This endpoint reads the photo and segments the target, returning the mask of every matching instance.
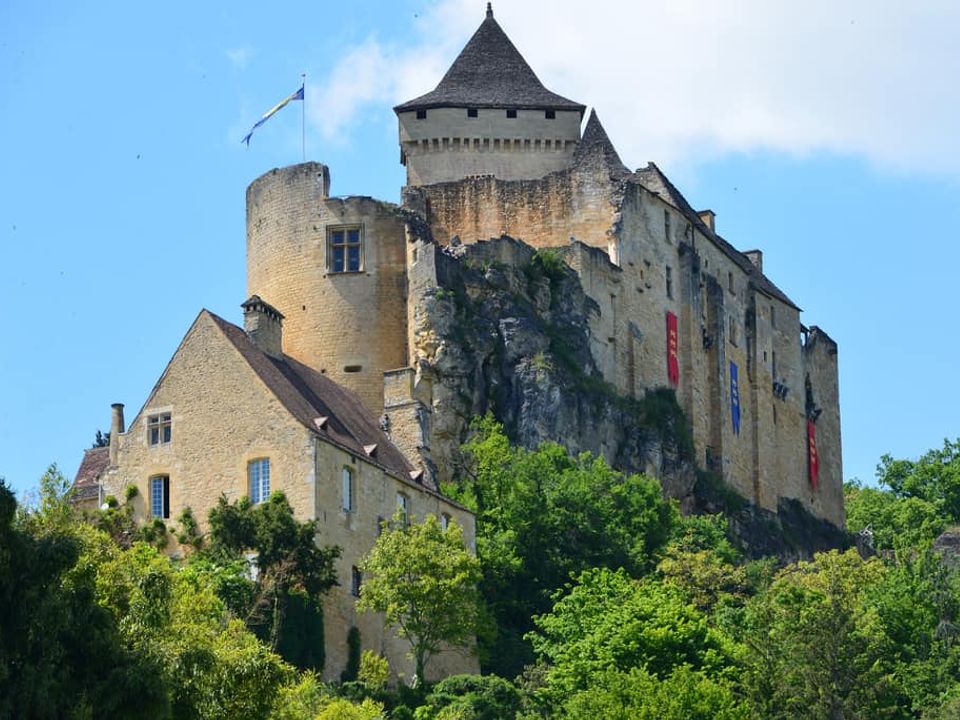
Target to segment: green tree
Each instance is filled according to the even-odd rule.
[[[205,551],[207,557],[229,562],[241,559],[245,553],[255,553],[257,570],[255,589],[246,619],[253,625],[264,623],[269,629],[268,635],[271,648],[279,649],[285,610],[290,603],[291,593],[302,592],[319,609],[319,597],[336,585],[334,563],[341,550],[335,546],[320,546],[317,541],[318,525],[316,521],[300,522],[293,516],[292,509],[283,492],[273,492],[266,502],[254,505],[246,496],[230,504],[223,495],[209,514],[210,528],[209,546]]]
[[[863,486],[855,480],[844,485],[847,528],[852,532],[859,532],[868,529],[871,535],[874,550],[892,550],[898,548],[908,548],[931,542],[946,528],[949,521],[941,502],[932,502],[921,497],[901,496],[890,490]]]
[[[953,442],[945,440],[941,449],[932,449],[915,461],[892,458],[889,454],[883,456],[877,470],[879,484],[890,488],[898,497],[916,497],[942,506],[944,512],[951,522],[960,522],[960,439]]]
[[[748,707],[738,700],[730,682],[714,678],[685,666],[679,666],[662,679],[639,668],[626,672],[608,672],[594,679],[590,687],[574,695],[565,703],[563,717],[573,720],[689,720],[748,720],[751,716]]]
[[[433,515],[429,515],[420,523],[402,521],[398,516],[390,527],[385,526],[374,547],[359,565],[365,575],[358,610],[384,612],[387,622],[397,626],[400,636],[410,641],[418,685],[424,685],[426,662],[445,645],[469,646],[475,638],[480,609],[480,601],[476,585],[480,579],[479,561],[464,547],[462,529],[452,521],[445,530]]]
[[[480,637],[483,642],[481,660],[485,668],[512,677],[533,659],[533,651],[523,636],[533,628],[531,618],[550,610],[553,594],[574,575],[592,567],[625,568],[636,575],[652,568],[656,553],[672,535],[679,516],[675,506],[663,499],[659,482],[641,475],[626,476],[611,469],[603,460],[586,453],[575,458],[559,445],[548,443],[533,451],[511,446],[501,426],[488,417],[475,421],[476,436],[464,447],[470,462],[450,494],[477,512],[477,552],[484,570],[481,591],[496,621],[497,632],[494,638]]]
[[[462,718],[466,720],[501,720],[513,718],[521,708],[520,693],[512,683],[495,675],[455,675],[444,679],[434,686],[421,707],[417,708],[415,715],[416,720],[437,720],[441,718]]]
[[[584,690],[611,669],[625,673],[639,667],[660,678],[668,677],[675,668],[686,665],[698,670],[723,675],[732,664],[735,649],[729,639],[710,625],[706,616],[695,608],[676,586],[651,579],[634,580],[623,570],[599,568],[583,572],[573,587],[559,597],[550,613],[536,618],[537,631],[530,636],[541,661],[547,665],[545,695],[555,707],[576,693]]]
[[[780,571],[769,589],[748,603],[744,641],[749,649],[744,655],[747,668],[744,679],[759,716],[770,719],[803,717],[812,720],[833,720],[837,718],[897,717],[898,693],[893,661],[897,647],[886,634],[880,613],[869,600],[869,590],[882,581],[887,571],[879,559],[862,560],[854,549],[843,553],[835,551],[816,555],[814,561],[793,564]]]

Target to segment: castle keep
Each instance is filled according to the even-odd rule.
[[[250,184],[247,199],[248,291],[273,303],[285,315],[284,350],[359,394],[411,460],[429,475],[447,480],[453,472],[439,446],[459,441],[464,424],[450,420],[455,410],[435,396],[438,333],[423,311],[444,281],[439,266],[468,246],[508,236],[536,249],[558,253],[578,275],[585,293],[595,302],[586,339],[597,370],[623,396],[641,397],[653,388],[672,387],[691,423],[698,464],[717,472],[744,497],[774,512],[783,497],[799,501],[817,516],[843,525],[837,345],[821,328],[801,324],[799,307],[764,274],[761,250],[739,251],[717,233],[712,210],[695,211],[654,163],[633,172],[623,164],[594,111],[579,132],[586,107],[546,89],[499,26],[489,6],[484,21],[433,91],[397,106],[401,157],[408,174],[401,207],[362,197],[330,198],[328,168],[313,162],[271,171]],[[484,256],[511,263],[511,252],[505,248],[482,250]]]
[[[776,513],[785,502],[841,527],[844,521],[836,343],[820,328],[801,324],[799,307],[764,274],[761,250],[739,251],[716,232],[714,212],[693,209],[654,163],[633,172],[624,165],[594,112],[545,88],[498,25],[489,6],[484,21],[433,91],[395,107],[407,180],[400,206],[367,197],[331,197],[329,169],[313,162],[272,170],[252,182],[247,191],[247,296],[243,329],[205,310],[196,319],[129,428],[117,403],[108,447],[88,451],[75,482],[77,501],[93,506],[136,485],[136,517],[174,521],[186,507],[203,520],[221,495],[261,501],[273,490],[284,490],[299,518],[318,520],[319,541],[344,548],[337,567],[340,586],[325,600],[326,678],[336,678],[347,664],[347,630],[360,627],[364,646],[385,654],[396,671],[411,671],[407,649],[377,617],[356,615],[360,559],[374,544],[382,522],[396,512],[457,522],[472,545],[475,517],[439,493],[440,483],[455,477],[470,417],[492,410],[527,446],[550,440],[604,455],[619,470],[657,475],[668,493],[684,501],[693,491],[691,458],[651,436],[635,409],[652,397],[683,409],[693,438],[684,451],[758,507]],[[476,659],[450,651],[434,665],[439,674],[476,671]],[[603,403],[586,397],[599,388]]]

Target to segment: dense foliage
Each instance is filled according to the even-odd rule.
[[[395,518],[365,561],[361,607],[384,613],[420,659],[417,686],[397,685],[395,671],[352,630],[350,666],[337,684],[320,681],[322,658],[322,639],[311,636],[290,598],[312,607],[331,583],[336,549],[318,546],[316,525],[297,522],[281,494],[258,506],[222,501],[210,515],[206,537],[191,516],[181,520],[181,540],[195,549],[176,562],[162,552],[167,529],[136,527],[126,504],[114,501],[91,517],[80,518],[66,499],[66,483],[54,467],[42,477],[38,500],[23,508],[0,480],[0,718],[271,718],[275,720],[488,720],[510,718],[744,720],[748,718],[838,720],[881,718],[935,720],[960,717],[960,551],[936,537],[960,522],[960,443],[949,443],[915,461],[881,459],[878,487],[846,486],[850,530],[868,530],[876,553],[828,551],[803,562],[744,561],[722,515],[681,518],[650,478],[622,476],[591,456],[572,457],[553,444],[534,451],[512,448],[494,422],[481,421],[468,448],[471,464],[452,492],[477,511],[477,557],[466,552],[459,527],[443,528],[431,515],[411,524]],[[470,644],[486,605],[487,624],[478,643],[488,674],[452,676],[431,686],[421,681],[430,654],[450,645]],[[293,629],[301,647],[295,653],[281,641],[286,627]]]

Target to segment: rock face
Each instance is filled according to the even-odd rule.
[[[459,447],[468,434],[470,418],[490,412],[502,423],[513,441],[532,448],[547,440],[559,442],[575,453],[586,451],[602,456],[613,466],[627,473],[646,473],[660,479],[667,494],[689,505],[696,478],[689,435],[685,420],[670,391],[658,391],[640,399],[619,397],[603,380],[591,356],[588,317],[599,309],[584,292],[575,273],[564,264],[561,251],[539,251],[505,236],[498,240],[442,249],[436,256],[438,287],[426,292],[416,316],[414,343],[417,356],[418,386],[428,386],[427,400],[433,413],[428,443],[439,481],[450,480],[460,466]]]
[[[845,545],[845,534],[825,521],[817,521],[795,503],[774,513],[755,506],[726,490],[715,491],[723,482],[697,470],[688,423],[671,389],[657,389],[639,398],[623,398],[604,380],[591,354],[590,317],[600,309],[584,291],[576,273],[563,262],[567,249],[538,250],[506,236],[496,240],[441,248],[433,245],[436,281],[419,296],[411,322],[418,399],[428,408],[424,459],[439,483],[452,480],[462,466],[460,446],[468,438],[470,418],[490,413],[503,424],[511,440],[530,449],[546,441],[556,441],[575,453],[587,451],[602,456],[610,465],[626,473],[644,473],[659,479],[667,496],[679,500],[683,512],[727,512],[748,556],[775,554],[789,560],[810,556],[814,551]]]

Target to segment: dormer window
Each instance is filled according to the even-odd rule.
[[[160,414],[149,415],[147,424],[148,430],[148,444],[153,446],[171,443],[172,435],[171,413],[158,413]]]
[[[419,120],[423,120],[427,118],[427,110],[423,109],[421,110],[417,110],[416,113],[416,119]]]
[[[545,110],[545,119],[552,120],[556,118],[556,114],[555,110]]]
[[[467,111],[467,117],[470,118],[477,118],[478,116],[478,109],[476,108],[468,108]]]
[[[506,112],[506,117],[509,119],[516,119],[517,117],[517,110],[515,109],[507,109]]]

